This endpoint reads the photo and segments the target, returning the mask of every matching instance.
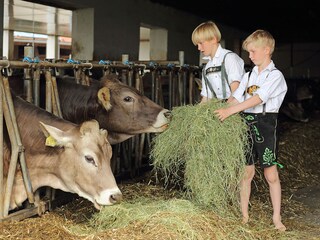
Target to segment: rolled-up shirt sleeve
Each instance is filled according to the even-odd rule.
[[[244,69],[244,62],[238,55],[234,54],[228,54],[225,60],[227,74],[228,76],[228,80],[229,84],[230,84],[235,81],[240,81],[245,72]]]

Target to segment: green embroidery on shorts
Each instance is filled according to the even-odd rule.
[[[274,153],[268,148],[266,148],[263,155],[263,160],[264,164],[271,165],[272,165],[275,159]]]
[[[245,115],[245,119],[249,121],[255,120],[253,119],[255,118],[251,115],[247,115],[246,117]]]
[[[266,148],[264,153],[263,156],[263,164],[270,165],[268,166],[273,165],[277,165],[281,168],[285,167],[281,164],[275,161],[275,156],[273,152],[268,148]]]
[[[263,141],[263,137],[261,136],[259,131],[257,127],[255,126],[253,126],[253,130],[255,134],[256,140],[258,142],[259,142]]]

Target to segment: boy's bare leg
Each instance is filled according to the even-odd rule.
[[[249,215],[248,210],[249,206],[249,202],[251,191],[251,184],[253,177],[255,173],[255,169],[254,165],[250,165],[245,167],[245,172],[244,177],[241,182],[240,185],[240,204],[242,215],[243,216],[242,223],[247,223],[249,219]]]
[[[271,167],[267,168],[264,169],[264,174],[269,186],[270,195],[273,208],[273,222],[275,226],[275,228],[279,230],[280,231],[285,231],[286,229],[285,225],[283,223],[282,224],[280,210],[281,212],[281,186],[277,168],[276,164]]]

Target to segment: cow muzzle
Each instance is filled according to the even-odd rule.
[[[121,192],[113,194],[110,195],[110,199],[109,201],[113,204],[121,202],[123,198],[123,196]]]
[[[118,203],[122,200],[123,196],[120,190],[118,188],[116,189],[110,190],[105,190],[96,198],[95,199],[94,206],[99,210],[101,210],[101,207],[104,206],[109,206]]]

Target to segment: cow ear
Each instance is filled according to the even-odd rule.
[[[95,120],[89,120],[91,121],[86,121],[82,123],[80,127],[80,131],[81,135],[83,135],[87,133],[94,132],[99,132],[99,123]]]
[[[100,129],[100,133],[102,136],[103,134],[106,139],[107,139],[108,133],[106,129],[101,129],[103,128]]]
[[[47,125],[40,121],[40,127],[46,137],[46,146],[50,146],[52,147],[59,146],[63,146],[70,142],[70,138],[65,135],[63,131],[55,127],[48,125]]]
[[[104,107],[107,111],[111,109],[112,106],[110,100],[110,92],[109,88],[105,87],[101,87],[103,88],[99,89],[98,93],[98,97],[99,101]]]

